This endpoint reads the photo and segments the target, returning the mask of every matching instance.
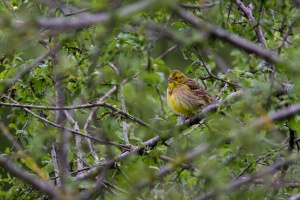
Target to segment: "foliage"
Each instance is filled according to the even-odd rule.
[[[1,198],[10,199],[227,199],[284,199],[292,197],[299,198],[298,138],[296,133],[300,131],[299,115],[299,66],[300,42],[298,1],[254,1],[250,3],[235,1],[185,1],[157,0],[141,1],[81,1],[77,0],[63,1],[48,0],[41,2],[13,0],[5,0],[0,3],[0,79],[1,103],[0,193]],[[196,123],[187,123],[169,109],[166,103],[167,75],[174,69],[179,69],[202,84],[212,96],[220,100],[220,104],[196,116]]]

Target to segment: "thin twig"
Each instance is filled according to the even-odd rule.
[[[102,106],[108,108],[137,123],[143,126],[148,127],[149,127],[149,125],[143,121],[133,116],[128,113],[124,112],[120,109],[117,108],[113,105],[109,104],[105,102],[101,102],[92,104],[86,104],[75,106],[65,106],[63,107],[47,106],[30,105],[24,104],[10,103],[0,102],[0,105],[3,106],[15,107],[36,109],[51,110],[68,110],[83,109],[87,108],[100,107]],[[8,96],[2,96],[5,98],[10,99]]]
[[[90,123],[91,122],[94,115],[98,109],[98,107],[93,107],[87,119],[83,129],[86,133],[88,128],[88,127]],[[100,98],[99,97],[98,103],[102,102],[107,98],[113,93],[117,90],[117,86],[114,86],[114,87],[110,89],[107,93]],[[91,140],[88,138],[86,138],[86,140],[88,144],[90,151],[96,162],[100,161],[99,160],[99,159],[95,152],[91,143]]]
[[[166,111],[165,111],[163,102],[160,91],[158,87],[155,87],[159,97],[161,108],[161,110],[163,114],[166,114]]]
[[[96,141],[102,144],[108,145],[112,145],[120,147],[125,147],[122,145],[111,142],[104,141],[89,135],[84,134],[78,131],[73,130],[63,126],[57,125],[57,124],[46,119],[38,115],[26,108],[23,108],[26,112],[32,115],[46,123],[57,128],[64,129],[70,132],[85,138],[88,138]],[[18,102],[10,98],[6,97],[7,98],[11,101],[17,104]]]
[[[15,77],[11,78],[9,82],[5,83],[5,85],[1,92],[1,93],[4,92],[13,85],[21,78],[33,68],[35,67],[48,57],[50,53],[48,52],[46,52],[29,65],[19,72]],[[55,49],[58,50],[58,49],[59,48]]]
[[[78,135],[76,135],[75,138],[75,144],[77,151],[77,159],[76,157],[77,164],[77,168],[79,171],[83,169],[83,157],[81,149],[81,141],[82,141],[80,136]],[[77,131],[81,130],[80,129],[78,125],[71,115],[65,110],[64,109],[64,114],[69,122],[73,127],[73,130]]]
[[[280,53],[281,48],[284,46],[285,42],[289,42],[287,40],[290,33],[293,25],[294,25],[294,20],[292,21],[290,21],[286,31],[284,35],[283,36],[282,41],[280,45],[275,48],[278,49],[278,53]]]
[[[212,2],[214,3],[200,4],[191,4],[181,3],[180,6],[184,8],[193,9],[205,9],[214,7],[216,4],[219,4],[219,2]]]
[[[51,146],[51,151],[50,151],[53,167],[54,172],[54,176],[58,176],[60,177],[56,179],[56,184],[59,188],[62,184],[60,174],[58,161],[58,157],[56,151],[56,140],[54,139],[52,139]]]
[[[220,100],[221,96],[226,90],[228,88],[228,84],[226,83],[219,93],[216,97],[215,100],[218,100],[216,101]]]
[[[127,124],[125,119],[123,119],[122,122],[123,135],[124,141],[126,145],[130,146],[130,141],[129,143],[128,135]],[[121,84],[120,87],[120,95],[121,101],[122,111],[125,112],[126,112],[126,108],[124,96],[123,90],[123,86]]]
[[[202,119],[199,123],[194,126],[189,130],[181,135],[182,137],[186,137],[187,136],[192,132],[198,128],[202,125],[204,124],[205,119]]]
[[[196,169],[195,166],[189,164],[181,163],[179,164],[181,168],[190,170],[194,171]],[[158,157],[162,160],[167,161],[173,163],[177,162],[172,158],[162,155],[161,155]]]
[[[10,3],[6,1],[8,0],[3,0],[3,1],[7,8],[13,15],[16,20],[18,20],[18,17],[9,4]]]
[[[216,53],[210,49],[204,49],[205,52],[207,52],[207,54],[212,56],[215,62],[217,67],[220,68],[223,73],[227,73],[230,69],[230,68],[221,56],[220,56]]]
[[[162,59],[163,58],[169,53],[178,47],[180,46],[177,44],[173,46],[168,49],[155,59],[156,60]]]
[[[137,187],[139,190],[151,184],[153,182],[148,180],[150,179],[151,180],[155,180],[156,177],[160,177],[160,178],[164,176],[175,169],[175,168],[181,164],[186,162],[187,163],[194,159],[194,158],[198,156],[202,153],[206,151],[210,146],[210,145],[206,143],[202,143],[186,153],[185,155],[181,155],[176,158],[164,166],[155,174],[151,177],[147,177],[141,180],[137,185]]]
[[[210,192],[209,192],[198,198],[195,199],[198,200],[204,200],[211,199],[215,197],[219,194],[222,194],[230,192],[231,190],[240,186],[248,183],[252,183],[252,181],[265,175],[268,174],[272,173],[277,170],[284,166],[292,164],[295,162],[295,159],[285,159],[287,160],[282,160],[275,163],[264,169],[246,177],[241,178],[234,181],[224,188],[222,189],[215,189],[214,191]]]
[[[118,75],[119,77],[120,73],[118,69],[117,68],[116,66],[115,68],[115,65],[113,63],[109,62],[106,63],[113,69],[117,76]]]
[[[219,78],[212,74],[207,67],[199,52],[197,47],[195,47],[196,54],[197,58],[201,61],[203,65],[202,65],[205,69],[208,74],[211,78],[216,79],[220,81],[225,83],[234,87],[240,88],[242,87],[238,85],[227,81]]]
[[[15,139],[9,131],[9,128],[5,126],[3,122],[0,122],[0,129],[4,136],[6,136],[6,138],[14,145],[12,146],[15,147],[17,151],[23,151],[23,148],[18,141],[15,140]],[[13,151],[14,148],[10,148],[12,149],[9,151]]]

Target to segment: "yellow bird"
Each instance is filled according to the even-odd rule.
[[[205,89],[194,80],[187,77],[181,72],[177,70],[173,70],[170,74],[168,80],[167,98],[168,104],[177,114],[185,115],[187,117],[194,115],[200,109],[207,106],[215,101],[207,92]]]

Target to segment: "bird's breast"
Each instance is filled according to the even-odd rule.
[[[175,89],[169,90],[168,88],[167,99],[168,103],[171,108],[176,112],[179,114],[182,114],[188,116],[192,114],[194,110],[194,106],[189,101],[189,96],[187,93],[191,92],[190,91],[183,88],[177,87],[173,88]]]

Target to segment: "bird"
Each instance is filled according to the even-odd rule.
[[[201,109],[215,102],[214,98],[199,84],[194,80],[189,78],[178,70],[173,70],[170,74],[168,78],[167,99],[168,104],[170,108],[176,112],[177,114],[182,115],[186,117],[190,117],[195,114]]]

